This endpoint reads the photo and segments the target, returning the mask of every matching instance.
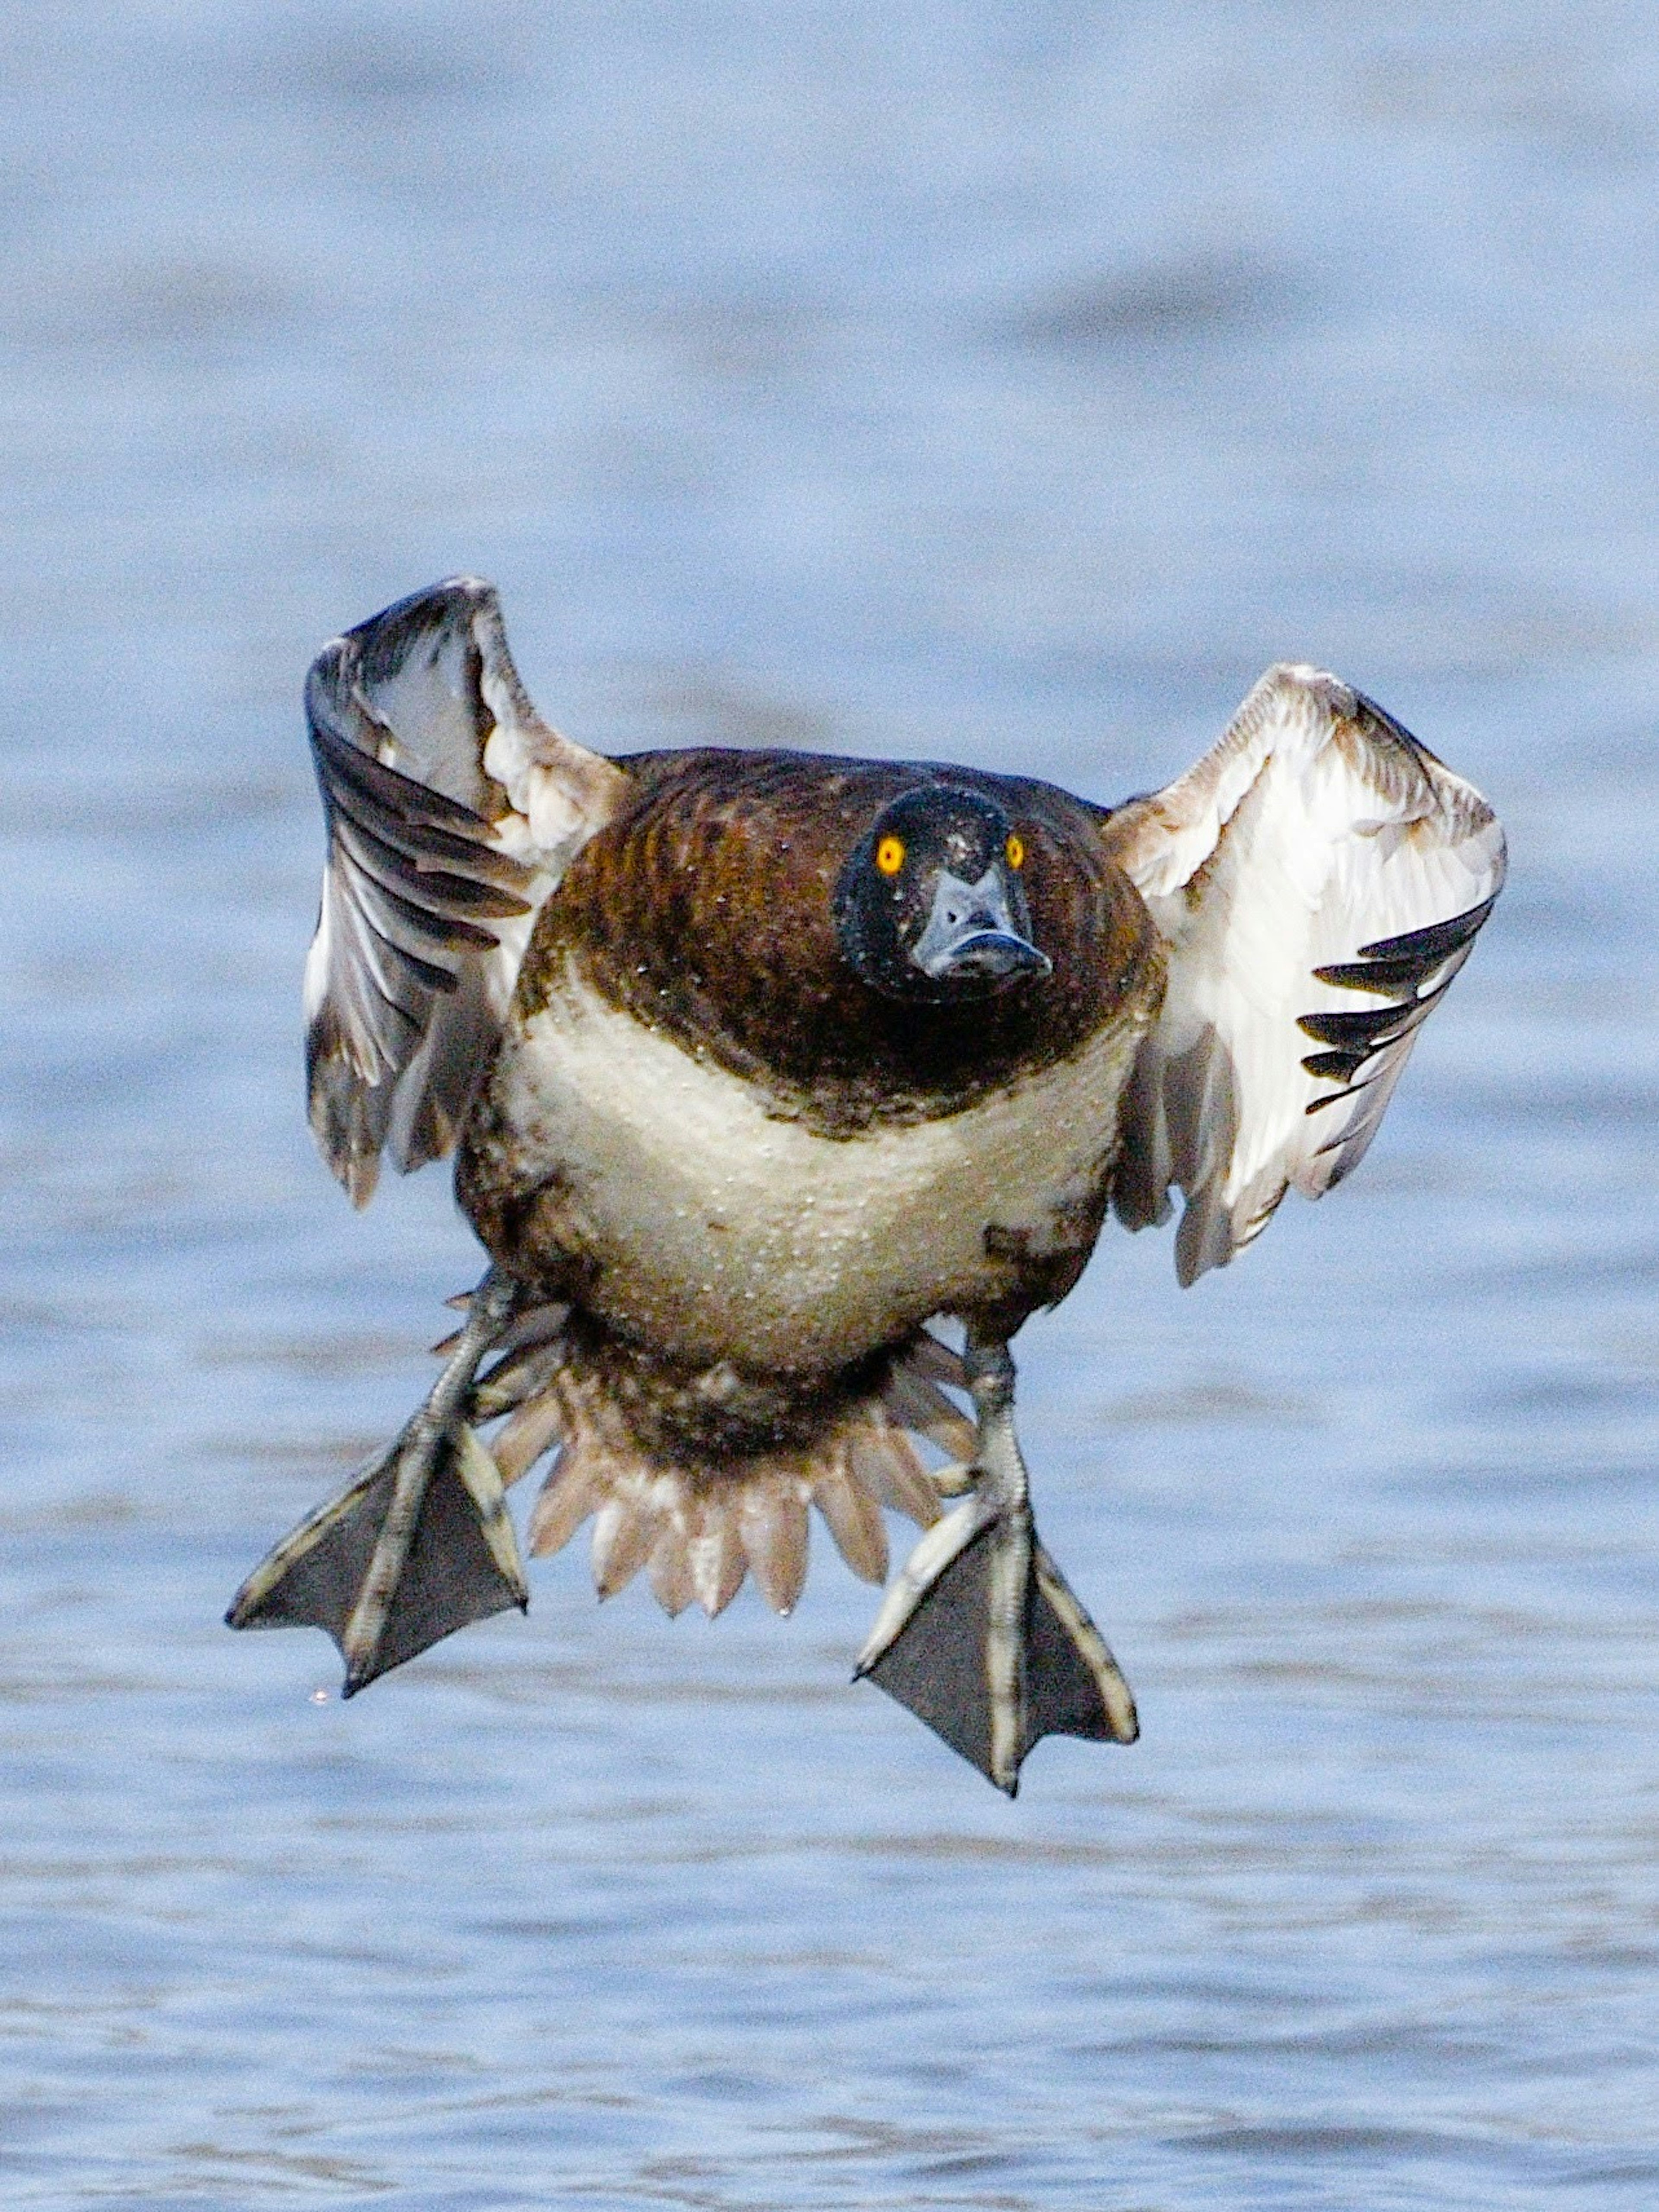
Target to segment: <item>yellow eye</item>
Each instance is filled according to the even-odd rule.
[[[1023,866],[1025,857],[1025,848],[1022,841],[1017,834],[1011,834],[1007,839],[1005,849],[1006,860],[1012,869],[1018,871]]]
[[[878,846],[875,857],[878,868],[884,875],[891,876],[896,873],[902,866],[905,856],[905,848],[902,841],[895,836],[890,835],[882,838]]]

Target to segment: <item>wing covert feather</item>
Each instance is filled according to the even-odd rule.
[[[1503,884],[1504,833],[1486,802],[1376,704],[1322,671],[1280,664],[1261,679],[1213,750],[1165,790],[1121,808],[1104,830],[1109,848],[1140,890],[1167,948],[1168,979],[1162,1014],[1143,1045],[1121,1110],[1123,1150],[1114,1190],[1114,1210],[1132,1230],[1166,1219],[1174,1188],[1185,1194],[1176,1261],[1182,1283],[1227,1261],[1261,1232],[1289,1187],[1316,1198],[1352,1170],[1368,1147],[1420,1028],[1462,965]]]
[[[307,715],[329,836],[319,921],[306,966],[307,1060],[312,1125],[323,1156],[358,1206],[372,1194],[383,1150],[403,1172],[449,1152],[496,1040],[536,914],[581,845],[609,818],[628,780],[612,763],[562,738],[537,715],[510,659],[494,586],[463,576],[414,594],[329,643],[313,663],[306,687]]]

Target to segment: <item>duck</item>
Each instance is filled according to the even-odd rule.
[[[319,915],[303,979],[310,1121],[323,1157],[356,1206],[368,1202],[383,1161],[403,1173],[453,1155],[458,1201],[489,1258],[425,1400],[389,1447],[273,1548],[235,1596],[233,1627],[320,1626],[342,1652],[348,1697],[467,1624],[529,1601],[507,1489],[545,1462],[526,1534],[532,1555],[555,1553],[591,1520],[593,1579],[608,1597],[643,1571],[664,1608],[720,1613],[750,1575],[780,1615],[800,1597],[815,1512],[855,1573],[887,1582],[889,1510],[921,1532],[884,1595],[855,1668],[1011,1796],[1034,1743],[1052,1734],[1122,1745],[1139,1734],[1134,1698],[1109,1644],[1039,1538],[1015,1417],[1014,1338],[1079,1282],[1109,1217],[1135,1231],[1171,1218],[1180,1284],[1227,1264],[1261,1235],[1289,1190],[1317,1199],[1364,1157],[1420,1030],[1462,967],[1503,885],[1505,840],[1489,804],[1379,706],[1331,674],[1299,663],[1271,666],[1212,750],[1170,786],[1111,808],[1030,776],[951,765],[708,746],[605,757],[544,721],[514,665],[495,587],[460,575],[404,599],[325,645],[308,672],[305,706],[327,834]]]

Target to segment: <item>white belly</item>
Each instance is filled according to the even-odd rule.
[[[948,1118],[833,1139],[768,1112],[757,1088],[613,1008],[571,974],[521,1030],[496,1085],[496,1098],[528,1178],[548,1177],[560,1242],[594,1263],[592,1286],[583,1298],[601,1316],[684,1360],[807,1374],[838,1366],[938,1314],[986,1304],[1012,1286],[1013,1266],[986,1248],[990,1227],[1000,1250],[1073,1249],[1115,1149],[1115,1102],[1141,1025],[1133,1016],[1065,1061]]]

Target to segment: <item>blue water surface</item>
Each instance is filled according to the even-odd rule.
[[[1583,2212],[1659,2203],[1659,1037],[1650,830],[1659,797],[1659,45],[1636,7],[999,0],[477,0],[466,9],[345,0],[21,0],[0,19],[0,2188],[21,2208],[1034,2208],[1034,2212]],[[1012,1807],[848,1669],[872,1603],[823,1544],[800,1613],[664,1620],[639,1589],[598,1611],[578,1547],[536,1570],[532,1612],[468,1632],[345,1708],[321,1637],[230,1638],[219,1616],[251,1562],[408,1412],[476,1252],[436,1170],[352,1216],[313,1155],[301,1111],[296,995],[321,847],[296,692],[315,646],[393,596],[462,567],[498,580],[523,671],[546,712],[601,746],[732,740],[962,759],[1050,775],[1104,799],[1164,780],[1206,745],[1264,664],[1312,658],[1368,689],[1494,796],[1512,829],[1513,883],[1357,1180],[1317,1210],[1292,1202],[1243,1266],[1179,1293],[1167,1238],[1110,1237],[1080,1291],[1021,1339],[1024,1425],[1046,1534],[1127,1663],[1146,1728],[1133,1752],[1046,1744]]]

